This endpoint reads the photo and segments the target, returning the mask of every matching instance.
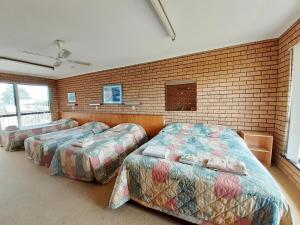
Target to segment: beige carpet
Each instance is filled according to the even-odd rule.
[[[131,225],[182,224],[186,224],[185,222],[158,212],[150,210],[132,202],[128,203],[117,210],[111,210],[107,208],[108,203],[114,182],[114,180],[106,185],[101,185],[71,180],[66,178],[49,176],[46,168],[34,165],[31,161],[26,159],[24,151],[20,152],[6,152],[0,149],[0,225],[86,225],[118,225],[127,224]],[[289,200],[296,199],[299,201],[299,196],[278,169],[273,168],[272,171],[287,188]],[[291,204],[293,210],[298,216],[296,221],[299,221],[299,212],[300,206],[299,202],[293,201]]]

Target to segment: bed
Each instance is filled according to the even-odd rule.
[[[248,225],[252,224],[263,225],[292,225],[290,209],[277,183],[269,173],[259,162],[247,147],[245,143],[235,132],[228,128],[216,125],[194,124],[184,124],[176,123],[168,126],[150,141],[129,155],[124,161],[120,169],[109,204],[110,208],[115,209],[121,206],[131,199],[142,205],[168,214],[196,224],[207,225]],[[189,165],[178,162],[179,157],[184,154],[208,154],[212,157],[232,157],[244,162],[248,171],[248,175],[244,176],[209,169],[199,165]],[[149,146],[169,149],[170,153],[167,159],[162,159],[142,155],[143,151]]]
[[[50,174],[64,176],[75,179],[85,181],[95,181],[102,184],[109,182],[116,174],[125,157],[131,152],[147,141],[147,135],[142,126],[135,124],[128,123],[124,124],[120,124],[100,134],[93,137],[93,144],[83,148],[74,146],[72,143],[68,143],[59,147],[55,153],[50,166]]]
[[[0,146],[4,147],[4,150],[8,151],[12,151],[23,150],[24,148],[24,140],[29,137],[33,136],[52,132],[71,128],[76,127],[78,126],[78,122],[74,120],[70,119],[62,119],[50,123],[27,127],[10,131],[5,130],[1,131],[0,132]]]
[[[61,145],[76,139],[85,138],[101,133],[109,128],[109,126],[103,123],[99,122],[88,122],[80,126],[70,129],[49,133],[31,137],[26,139],[24,143],[26,153],[29,159],[32,159],[35,164],[41,165],[49,167],[53,156],[57,148]]]

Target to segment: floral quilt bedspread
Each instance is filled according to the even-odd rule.
[[[28,138],[24,141],[25,150],[29,159],[32,159],[35,164],[42,165],[49,167],[54,154],[58,146],[77,139],[84,138],[98,134],[110,128],[109,126],[103,123],[99,122],[88,122],[81,126],[70,129],[62,130],[50,133],[40,135]]]
[[[93,137],[93,143],[86,147],[79,147],[75,146],[71,143],[68,143],[59,147],[55,153],[51,163],[50,170],[50,175],[57,175],[66,176],[70,178],[86,181],[96,181],[103,184],[109,182],[116,174],[125,157],[134,150],[147,141],[147,136],[145,131],[141,126],[134,124],[121,124]]]
[[[6,151],[15,151],[19,150],[24,149],[24,140],[29,137],[46,133],[48,133],[60,130],[72,128],[78,126],[78,122],[74,120],[70,119],[63,119],[49,123],[36,126],[29,127],[25,127],[21,129],[12,131],[0,131],[0,146],[3,146]]]
[[[169,125],[154,138],[129,155],[125,160],[120,169],[110,201],[110,208],[116,209],[131,199],[143,205],[196,224],[207,225],[288,225],[292,224],[291,213],[288,205],[277,183],[269,173],[248,149],[244,141],[232,130],[222,126],[198,124],[182,124],[178,123]],[[220,157],[231,157],[245,162],[249,175],[243,176],[209,169],[197,164],[189,165],[178,162],[178,158],[184,153],[191,154],[207,154]],[[141,155],[142,151],[149,146],[169,149],[171,153],[167,159],[162,159]]]

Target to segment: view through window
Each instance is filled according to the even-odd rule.
[[[30,126],[50,122],[51,118],[49,96],[49,90],[47,86],[33,85],[24,85],[14,84],[0,83],[0,119],[1,129],[4,129],[8,126],[14,125],[19,127]]]
[[[16,107],[14,95],[14,88],[13,84],[10,84],[0,83],[0,103],[1,101],[0,108],[0,121],[1,127],[2,129],[10,125],[13,125],[18,126],[17,112]]]

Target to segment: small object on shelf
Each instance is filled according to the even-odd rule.
[[[141,105],[141,102],[137,102],[139,101],[135,102],[125,102],[124,105],[128,106],[132,106],[132,110],[136,110],[136,106]]]
[[[94,106],[96,110],[98,110],[101,104],[102,103],[90,103],[89,106]]]
[[[273,136],[265,132],[244,131],[240,131],[240,135],[245,141],[247,145],[252,152],[256,157],[259,160],[266,166],[270,167],[271,165],[272,154],[273,142]]]
[[[69,103],[66,105],[72,107],[72,110],[76,109],[75,108],[76,105],[77,107],[77,103]]]

